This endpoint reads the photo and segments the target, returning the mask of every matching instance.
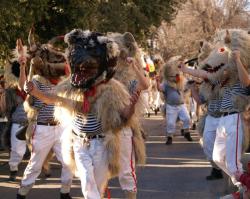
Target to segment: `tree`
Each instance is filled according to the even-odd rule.
[[[246,9],[248,5],[249,0],[188,0],[179,12],[175,19],[172,23],[164,22],[162,24],[153,34],[153,39],[156,41],[158,48],[156,48],[154,53],[161,54],[165,60],[172,56],[181,55],[185,58],[192,58],[197,56],[199,47],[199,42],[204,39],[209,40],[214,34],[217,29],[226,28],[249,28],[250,23],[249,22],[250,16]]]
[[[143,40],[150,32],[151,25],[159,26],[163,20],[170,22],[175,16],[179,7],[185,0],[17,0],[4,0],[0,2],[0,21],[1,25],[0,36],[0,52],[1,50],[0,59],[4,59],[9,55],[10,49],[15,48],[15,41],[17,38],[21,38],[26,41],[29,29],[33,24],[40,41],[42,42],[46,41],[54,36],[64,34],[74,28],[90,29],[102,32],[113,31],[121,32],[128,31],[135,35],[137,40]]]

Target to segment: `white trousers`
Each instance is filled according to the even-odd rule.
[[[16,138],[16,133],[17,133],[20,128],[21,130],[22,125],[15,123],[13,123],[11,129],[11,146],[10,157],[9,161],[10,171],[16,171],[18,170],[18,166],[22,160],[24,155],[26,151],[26,141],[23,141]]]
[[[126,127],[121,130],[120,147],[121,150],[120,155],[120,165],[119,182],[122,189],[123,190],[135,192],[137,191],[136,181],[135,164],[135,152],[133,149],[133,136],[132,129],[128,127]]]
[[[203,134],[203,150],[208,160],[211,161],[213,160],[213,152],[216,135],[216,131],[219,124],[220,118],[216,118],[209,115],[207,115],[205,120],[205,124]]]
[[[149,92],[146,90],[141,92],[143,93],[141,94],[143,102],[144,112],[146,113],[150,113],[149,97]]]
[[[166,104],[166,124],[167,122],[166,132],[168,136],[174,134],[176,130],[176,123],[178,116],[183,123],[183,129],[189,129],[190,125],[190,118],[187,109],[186,105],[184,104],[176,106],[171,106],[173,105]]]
[[[243,171],[242,167],[241,158],[242,149],[243,129],[240,114],[234,114],[223,117],[221,117],[219,123],[216,133],[216,137],[214,146],[213,155],[213,161],[226,173],[231,177],[233,184],[237,184],[234,174],[237,171]]]
[[[161,101],[160,96],[160,92],[157,90],[152,90],[151,92],[150,105],[154,108],[159,108],[160,106],[160,102],[161,104],[160,99]]]
[[[76,164],[77,170],[78,170],[81,182],[82,193],[83,193],[85,199],[101,199],[106,185],[108,180],[108,171],[107,152],[106,147],[102,138],[98,139],[92,139],[89,144],[85,142],[79,138],[74,138],[73,145]]]
[[[197,108],[197,104],[193,97],[191,97],[190,100],[190,110],[191,122],[194,123],[197,121],[197,114],[196,116]]]
[[[60,125],[54,126],[36,125],[33,135],[32,144],[32,148],[31,157],[29,162],[24,172],[24,174],[19,191],[20,195],[27,195],[32,186],[35,182],[36,178],[38,177],[41,172],[42,166],[48,154],[51,149],[53,150],[58,160],[62,163],[61,181],[62,185],[61,190],[62,193],[67,193],[70,191],[70,187],[72,183],[73,174],[68,166],[63,162],[62,155],[62,147],[60,138],[62,134],[62,129]]]

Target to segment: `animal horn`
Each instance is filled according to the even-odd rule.
[[[34,26],[32,26],[29,32],[28,38],[28,42],[31,49],[36,48],[36,45],[34,35]]]
[[[17,39],[16,44],[16,48],[18,55],[22,55],[23,53],[23,47],[22,40],[21,39]]]
[[[231,43],[231,39],[230,34],[228,30],[226,30],[226,36],[224,40],[226,44],[227,44]]]

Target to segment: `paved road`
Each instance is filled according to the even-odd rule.
[[[195,142],[188,142],[180,135],[179,131],[174,138],[174,144],[166,147],[164,134],[165,122],[161,116],[152,116],[149,118],[144,118],[142,122],[149,136],[146,144],[147,146],[147,162],[145,167],[139,167],[137,171],[138,189],[138,199],[216,199],[223,194],[225,183],[223,180],[213,181],[206,181],[205,178],[210,172],[210,164],[206,160],[198,141],[199,139],[196,132],[191,132]],[[60,165],[55,161],[52,165],[53,173],[52,177],[45,179],[41,175],[27,198],[30,199],[55,199],[59,198],[60,178]],[[17,183],[0,182],[0,199],[14,199],[23,170],[28,160],[22,162]],[[0,152],[0,181],[5,181],[8,177],[8,167],[7,162],[8,154]],[[123,198],[123,194],[116,179],[115,179],[108,183],[112,198]],[[71,193],[74,199],[78,199],[83,198],[80,189],[80,182],[76,179],[72,188]]]

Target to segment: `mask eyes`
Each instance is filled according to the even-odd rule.
[[[223,53],[225,50],[225,48],[221,48],[217,51],[219,51],[219,53]]]

